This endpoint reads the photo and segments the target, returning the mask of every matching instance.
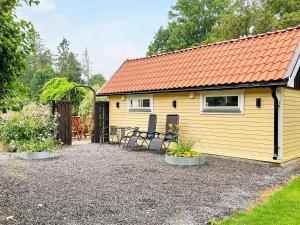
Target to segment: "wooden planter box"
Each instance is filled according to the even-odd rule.
[[[205,163],[205,157],[202,153],[200,156],[196,157],[178,157],[170,156],[166,154],[165,155],[165,160],[168,164],[172,165],[187,166],[194,166],[201,165]]]
[[[57,152],[49,152],[43,151],[45,152],[21,152],[19,156],[21,159],[30,160],[47,159],[57,158],[59,157],[59,153]]]

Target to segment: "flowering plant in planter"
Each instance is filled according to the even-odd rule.
[[[7,150],[11,152],[21,151],[32,152],[37,152],[50,151],[57,150],[59,145],[55,138],[58,125],[58,115],[53,116],[49,107],[41,104],[31,103],[31,104],[24,106],[20,112],[16,112],[10,111],[7,113],[0,116],[0,139],[4,144]]]
[[[177,157],[199,157],[201,153],[197,152],[192,150],[194,146],[198,141],[196,138],[193,138],[185,139],[181,137],[180,136],[177,144],[175,148],[173,148],[166,153],[167,155]]]
[[[190,166],[194,166],[204,164],[205,160],[205,158],[200,152],[194,151],[192,150],[195,145],[198,141],[198,139],[192,137],[190,138],[184,138],[180,135],[178,135],[178,142],[177,142],[175,147],[166,152],[165,157],[165,161],[169,164],[173,165]]]

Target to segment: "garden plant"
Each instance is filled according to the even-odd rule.
[[[10,111],[0,116],[0,139],[7,151],[12,152],[25,152],[38,152],[58,150],[59,144],[56,138],[56,133],[58,125],[58,115],[53,116],[49,107],[44,105],[35,103],[31,103],[23,107],[22,111],[16,112]]]

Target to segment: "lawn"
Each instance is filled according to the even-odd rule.
[[[300,225],[300,176],[291,182],[288,186],[284,188],[272,195],[268,201],[255,207],[251,211],[247,212],[239,212],[232,217],[219,224],[224,225],[267,225]]]

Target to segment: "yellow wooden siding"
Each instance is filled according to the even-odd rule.
[[[153,113],[157,115],[157,130],[163,132],[165,128],[165,120],[167,114],[178,114],[181,127],[181,135],[185,137],[195,137],[200,140],[195,149],[205,153],[220,155],[267,161],[273,161],[273,101],[270,88],[262,88],[258,89],[246,89],[244,95],[245,99],[244,106],[244,114],[217,114],[212,115],[200,113],[200,94],[208,93],[210,92],[195,92],[195,99],[189,99],[189,93],[169,93],[153,94]],[[138,113],[128,112],[127,107],[127,97],[123,102],[120,96],[110,96],[110,125],[135,126],[140,127],[142,131],[147,129],[148,119],[149,113]],[[262,108],[256,108],[256,98],[262,98]],[[177,109],[172,107],[172,100],[177,100]],[[116,108],[116,102],[120,102],[120,108]]]
[[[286,161],[300,157],[300,90],[293,89],[289,88],[284,88],[283,91],[283,161]]]

